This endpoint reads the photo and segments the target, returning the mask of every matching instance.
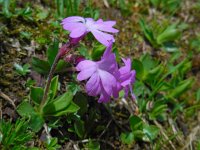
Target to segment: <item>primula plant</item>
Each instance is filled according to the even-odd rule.
[[[31,2],[33,1],[0,0],[0,41],[0,65],[0,149],[5,150],[42,150],[72,150],[86,149],[90,150],[109,149],[150,149],[154,150],[199,149],[200,145],[199,111],[200,105],[199,72],[199,36],[198,31],[199,11],[200,2],[171,0],[166,1],[158,0],[135,1],[129,0],[105,0],[101,1],[61,0],[50,1],[46,0]]]
[[[50,68],[47,79],[45,87],[31,87],[30,92],[30,102],[25,101],[20,104],[17,109],[18,113],[23,117],[30,118],[30,127],[35,131],[39,131],[43,126],[49,119],[49,117],[58,117],[64,115],[68,115],[77,112],[81,106],[77,105],[73,100],[74,95],[74,91],[69,89],[63,94],[58,94],[59,81],[59,77],[54,75],[58,66],[60,62],[64,61],[71,65],[77,77],[77,82],[82,85],[81,81],[87,80],[86,85],[85,83],[83,90],[89,95],[87,96],[99,97],[97,101],[99,103],[109,103],[112,99],[114,100],[118,99],[120,92],[124,92],[123,96],[124,98],[130,96],[133,102],[135,100],[135,96],[133,93],[133,86],[135,81],[136,71],[131,69],[131,58],[122,58],[123,65],[121,65],[117,62],[115,53],[112,50],[112,46],[115,41],[114,37],[114,33],[118,33],[118,30],[112,27],[117,23],[114,21],[104,21],[100,19],[96,21],[91,18],[85,18],[77,16],[74,16],[63,19],[61,24],[65,30],[69,31],[69,38],[67,43],[66,43],[58,49],[57,54],[54,51],[54,59],[52,62],[52,58],[48,58],[48,61],[46,62],[37,58],[33,58],[33,67],[37,70],[35,71],[44,69],[41,64],[46,64],[49,62]],[[106,47],[104,52],[99,61],[87,60],[83,56],[75,54],[76,50],[80,43],[84,38],[90,32],[94,35],[95,39]],[[65,68],[62,66],[63,70]],[[40,64],[38,67],[37,64]]]

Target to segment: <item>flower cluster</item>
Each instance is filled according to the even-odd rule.
[[[112,46],[112,42],[107,48],[104,53],[100,61],[94,62],[96,61],[86,60],[82,61],[78,64],[76,68],[80,72],[76,78],[80,81],[89,79],[86,85],[86,88],[88,95],[93,96],[101,95],[98,101],[99,103],[103,102],[107,102],[109,101],[111,96],[115,97],[116,99],[119,95],[119,91],[123,90],[124,88],[125,94],[126,97],[127,95],[130,88],[134,82],[135,80],[135,76],[136,72],[135,71],[131,71],[131,60],[129,59],[123,59],[125,66],[118,68],[118,65],[116,61],[115,54],[111,52]]]
[[[117,33],[119,30],[114,29],[115,21],[104,21],[101,19],[95,21],[91,18],[84,18],[76,16],[77,17],[71,17],[65,18],[62,22],[63,28],[70,31],[70,44],[76,44],[90,31],[98,41],[107,47],[103,55],[99,61],[85,60],[80,61],[76,67],[77,71],[79,71],[77,78],[79,81],[88,80],[86,84],[86,90],[89,96],[100,96],[98,102],[100,103],[105,102],[109,102],[111,97],[118,98],[121,90],[125,90],[125,96],[127,96],[130,89],[132,96],[132,84],[134,83],[136,74],[135,70],[131,70],[131,59],[122,59],[125,65],[120,68],[116,61],[116,57],[114,53],[112,53],[112,45],[115,40],[112,34],[109,34],[105,32],[113,33]]]

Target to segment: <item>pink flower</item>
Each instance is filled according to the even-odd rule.
[[[125,91],[125,97],[129,96],[128,95],[129,90],[130,91],[132,95],[132,97],[135,97],[133,93],[132,92],[132,85],[135,81],[136,72],[135,70],[131,70],[131,62],[130,58],[126,59],[122,58],[123,62],[124,62],[125,66],[121,67],[118,71],[118,72],[115,73],[115,76],[117,80],[117,85],[115,89],[114,90],[113,96],[116,97],[118,97],[119,93],[122,89]]]
[[[117,69],[117,64],[115,60],[115,55],[112,53],[111,52],[112,45],[110,45],[105,51],[103,56],[100,61],[95,62],[90,60],[85,60],[80,62],[76,67],[77,71],[81,71],[80,72],[77,77],[78,80],[81,81],[90,78],[86,84],[86,90],[88,94],[88,95],[93,96],[101,95],[98,101],[99,103],[104,102],[108,102],[113,93],[113,89],[116,85],[116,79],[112,73]]]
[[[125,96],[127,96],[130,89],[132,93],[132,84],[134,83],[135,79],[135,74],[136,74],[135,70],[131,70],[131,60],[129,59],[122,59],[124,62],[125,66],[118,68],[118,63],[117,65],[115,54],[111,52],[112,47],[112,43],[111,42],[108,48],[106,49],[100,61],[95,62],[90,60],[84,60],[79,63],[76,68],[78,72],[79,71],[80,71],[77,77],[78,80],[80,81],[89,79],[86,84],[86,90],[89,96],[96,96],[100,95],[100,97],[98,101],[99,103],[104,102],[108,102],[112,96],[116,99],[119,95],[119,91],[123,90],[125,91]]]
[[[114,21],[104,21],[101,19],[95,21],[91,18],[85,18],[78,16],[72,16],[74,17],[70,17],[63,19],[61,24],[62,24],[64,29],[70,31],[70,37],[76,40],[71,40],[74,42],[80,41],[88,32],[91,32],[98,41],[104,45],[107,46],[109,45],[109,41],[115,41],[113,35],[107,33],[117,33],[118,31],[118,30],[113,28],[113,26],[117,23]]]

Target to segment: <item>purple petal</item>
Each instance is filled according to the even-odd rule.
[[[129,86],[126,86],[124,89],[125,94],[124,97],[127,97],[130,89],[129,90]]]
[[[72,38],[77,38],[82,36],[83,35],[87,32],[87,28],[84,26],[77,28],[71,31],[70,36]]]
[[[105,91],[108,95],[111,95],[112,93],[112,89],[115,85],[116,87],[116,81],[115,77],[111,74],[103,70],[98,70],[99,75],[101,80],[102,85]]]
[[[65,23],[64,25],[63,23],[63,27],[66,31],[67,30],[71,32],[76,29],[82,28],[86,28],[85,27],[83,23]]]
[[[76,67],[77,71],[79,71],[87,69],[91,67],[96,67],[96,63],[90,60],[83,60],[85,61],[81,61]]]
[[[105,50],[105,54],[106,52],[107,54],[106,54],[102,57],[101,61],[98,61],[97,63],[100,69],[105,70],[105,71],[113,73],[114,72],[118,69],[115,55],[114,53],[110,53],[109,55]]]
[[[130,84],[131,83],[131,79],[128,79],[121,83],[122,86],[124,87]]]
[[[103,103],[101,102],[105,103],[110,101],[110,96],[105,92],[103,90],[98,101],[98,103]]]
[[[120,77],[121,85],[124,87],[135,82],[135,77],[136,73],[134,69],[133,71],[130,72],[122,75]]]
[[[115,87],[113,87],[113,96],[114,98],[118,98],[119,97],[119,93],[121,89],[122,91],[122,87],[118,81]]]
[[[111,53],[112,55],[112,48],[113,42],[111,41],[109,41],[109,44],[106,49],[104,53],[102,58],[108,57]]]
[[[112,26],[116,24],[116,21],[106,21],[104,22],[96,22],[96,26],[98,30],[106,32],[116,33],[120,31],[116,29],[112,27]]]
[[[101,32],[102,31],[95,30],[91,30],[92,33],[97,40],[101,43],[106,46],[109,46],[109,41],[113,41],[114,42],[115,41],[113,35]]]
[[[102,23],[103,23],[103,20],[102,19],[98,19],[96,22],[97,24]]]
[[[96,70],[96,67],[92,67],[87,69],[86,69],[82,71],[78,74],[77,79],[80,81],[88,79]]]
[[[99,78],[97,73],[94,73],[91,77],[86,84],[86,89],[87,91],[91,91],[92,90],[94,85],[99,82]]]
[[[69,23],[74,22],[84,22],[85,21],[83,17],[77,16],[71,16],[73,17],[68,17],[62,20],[62,24],[67,23],[68,23],[71,22]]]
[[[100,92],[100,79],[97,73],[94,73],[87,83],[86,85],[86,89],[88,93],[88,95],[93,96],[97,96]]]
[[[127,59],[122,58],[123,62],[124,62],[125,66],[121,67],[119,70],[120,73],[123,74],[127,73],[131,71],[131,60],[129,59],[125,60]]]

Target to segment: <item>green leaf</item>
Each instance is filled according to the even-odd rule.
[[[64,17],[64,1],[62,0],[56,0],[57,13],[59,17]]]
[[[90,57],[88,49],[83,45],[80,45],[78,48],[79,53],[87,59],[91,58]]]
[[[93,48],[92,53],[91,55],[93,60],[98,60],[102,55],[105,49],[105,46],[101,44],[102,45],[99,44]]]
[[[74,101],[80,108],[78,112],[78,114],[81,116],[85,114],[83,113],[86,113],[88,109],[87,104],[88,106],[88,102],[86,96],[80,93],[77,93],[75,96]]]
[[[45,9],[41,10],[36,14],[36,16],[37,20],[43,20],[48,17],[49,12]]]
[[[67,89],[73,92],[73,96],[74,95],[79,91],[80,91],[81,87],[80,89],[80,85],[76,84],[78,83],[73,82],[69,82],[67,86]]]
[[[156,7],[158,7],[161,1],[159,0],[150,0],[151,3]]]
[[[54,72],[61,72],[66,68],[70,65],[69,64],[63,60],[59,60],[59,61],[56,67],[56,71]]]
[[[150,121],[151,120],[160,119],[164,120],[165,118],[165,114],[167,110],[167,108],[168,108],[166,104],[162,104],[164,103],[161,101],[157,101],[154,105],[154,106],[149,114]]]
[[[14,63],[14,66],[17,72],[21,75],[23,75],[23,67],[20,65],[16,63]]]
[[[30,91],[30,95],[31,101],[32,99],[34,103],[39,105],[40,104],[43,97],[44,89],[40,87],[31,87]]]
[[[170,90],[168,95],[167,96],[168,98],[172,98],[180,96],[182,94],[192,86],[194,82],[194,79],[193,78],[189,78],[189,79],[184,80],[179,83],[174,89]]]
[[[179,52],[180,51],[176,45],[175,43],[171,42],[166,42],[168,43],[164,43],[163,46],[163,50],[167,52],[172,53]]]
[[[85,137],[84,136],[85,131],[84,122],[81,120],[76,120],[74,124],[74,128],[77,135],[81,138]]]
[[[100,146],[99,142],[95,141],[93,141],[90,139],[89,138],[89,143],[85,145],[86,149],[91,150],[100,150]]]
[[[5,149],[5,150],[9,149],[16,150],[20,150],[20,149],[24,150],[24,148],[28,141],[29,141],[33,138],[33,134],[29,129],[28,121],[26,119],[22,118],[23,119],[17,119],[16,122],[12,121],[12,123],[9,121],[5,122],[2,118],[0,121],[0,135],[1,149]]]
[[[58,88],[58,76],[55,76],[52,80],[50,86],[50,91],[51,91],[49,95],[50,99],[50,100],[54,98],[56,95]]]
[[[199,101],[200,101],[200,88],[199,88],[196,93],[196,100]]]
[[[178,25],[174,24],[172,25],[167,27],[157,38],[157,43],[159,44],[163,44],[163,43],[176,40],[179,36],[180,37],[181,32],[180,31],[176,26]]]
[[[156,46],[157,45],[155,41],[156,41],[153,33],[152,29],[150,29],[150,28],[146,23],[144,19],[140,19],[139,23],[141,28],[142,29],[145,36],[148,41],[154,46]]]
[[[17,111],[18,112],[20,116],[24,117],[33,116],[31,115],[35,114],[35,110],[34,109],[31,105],[31,104],[25,101],[23,102],[19,105],[18,104]]]
[[[143,131],[146,136],[146,137],[143,138],[143,140],[147,140],[152,141],[156,138],[159,132],[159,128],[153,125],[146,125],[146,123],[143,127]]]
[[[123,143],[128,144],[129,144],[133,143],[134,139],[134,135],[131,131],[130,133],[123,133],[120,135],[120,139],[121,139]]]
[[[136,130],[132,131],[133,135],[134,135],[134,139],[137,140],[142,140],[144,136],[143,130],[141,128],[140,130]],[[143,127],[142,126],[142,128],[143,128]]]
[[[138,79],[142,79],[143,77],[144,72],[144,68],[142,62],[140,60],[134,59],[133,58],[132,65],[132,69],[136,70],[136,76]]]
[[[58,139],[56,138],[48,137],[47,140],[46,144],[45,142],[46,148],[48,150],[55,150],[60,149],[61,146],[58,144]]]
[[[43,109],[44,114],[47,115],[58,116],[63,115],[67,113],[73,112],[78,109],[77,108],[77,107],[79,108],[76,104],[72,103],[73,96],[72,92],[68,92],[70,91],[67,92],[53,100],[46,104],[44,108]]]
[[[29,124],[30,128],[35,132],[37,132],[42,128],[45,121],[44,120],[42,116],[36,113],[33,115],[32,114]]]
[[[9,10],[9,9],[11,2],[10,0],[4,0],[3,3],[3,5],[2,10],[3,8],[3,13],[5,16],[5,17],[9,18],[13,15],[12,14]]]
[[[158,64],[158,61],[157,61],[150,56],[151,55],[147,53],[141,57],[141,61],[143,65],[144,69],[145,74],[147,72],[148,72]]]
[[[59,116],[64,115],[68,113],[75,113],[81,108],[73,102],[71,102],[67,108],[60,111],[55,114],[54,116]]]
[[[19,75],[23,75],[23,76],[30,72],[30,68],[29,70],[30,66],[29,64],[26,64],[22,66],[16,63],[15,62],[14,66],[16,70],[16,71]]]
[[[143,121],[142,120],[142,119],[137,116],[132,116],[129,118],[130,124],[130,128],[131,126],[132,131],[137,130],[142,128]]]
[[[59,41],[58,40],[54,40],[53,44],[48,48],[47,52],[47,56],[49,64],[52,65],[56,56],[58,52],[59,46]]]
[[[49,73],[50,67],[49,63],[46,61],[40,59],[36,57],[33,57],[32,60],[32,66],[35,71],[41,74],[44,74],[45,75]]]
[[[44,120],[41,115],[37,114],[32,106],[27,102],[23,102],[18,106],[17,111],[20,115],[20,116],[25,117],[26,117],[30,118],[29,122],[29,126],[33,131],[38,132],[42,127],[44,123]]]
[[[164,64],[161,64],[155,67],[150,70],[149,71],[147,77],[146,75],[146,80],[149,81],[150,81],[154,82],[156,79],[158,84],[160,78],[162,77],[160,76],[163,76],[165,69],[163,65]]]

